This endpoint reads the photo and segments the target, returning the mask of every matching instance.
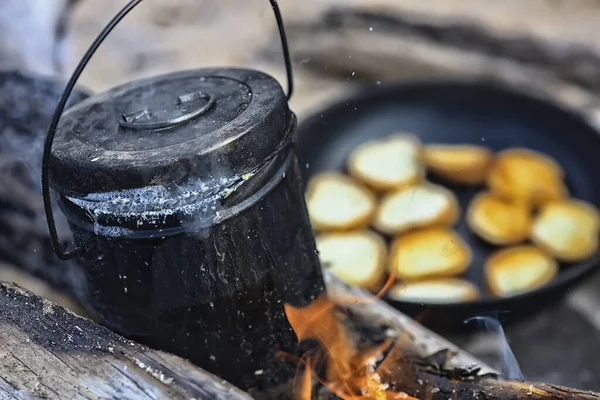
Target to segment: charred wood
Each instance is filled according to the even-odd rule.
[[[454,345],[383,302],[375,299],[362,290],[349,287],[326,271],[326,280],[330,297],[345,307],[343,322],[361,346],[367,347],[376,345],[384,341],[386,337],[394,339],[396,343],[385,356],[378,369],[392,389],[420,399],[435,400],[439,399],[444,400],[477,399],[482,400],[501,399],[600,399],[600,394],[550,384],[531,382],[508,381],[498,372],[474,358]],[[325,399],[334,398],[322,388],[320,398]]]
[[[600,394],[547,384],[530,382],[508,381],[503,380],[493,375],[478,375],[476,370],[460,369],[456,368],[452,369],[439,365],[430,359],[414,356],[402,356],[392,360],[388,359],[390,371],[389,381],[391,390],[409,395],[419,399],[434,400],[460,400],[465,399],[491,400],[518,399],[541,400],[551,399],[556,400],[595,400],[600,399]],[[320,390],[319,400],[338,399],[324,388]]]
[[[35,296],[13,285],[0,284],[0,335],[3,339],[0,349],[0,398],[13,398],[44,397],[50,399],[93,397],[150,399],[159,398],[182,399],[251,399],[251,397],[218,378],[175,356],[150,349],[123,338],[89,320],[79,317],[48,301]],[[600,399],[598,394],[548,384],[506,381],[492,369],[480,363],[451,344],[379,301],[375,300],[349,306],[350,314],[346,323],[355,329],[365,343],[381,341],[386,336],[412,340],[412,346],[401,346],[395,355],[393,349],[386,359],[392,388],[422,399]],[[365,295],[359,291],[349,289],[328,275],[329,292],[340,302],[347,305],[349,299]],[[252,393],[258,398],[291,398],[292,383],[269,393]],[[333,398],[323,388],[319,398]]]
[[[78,316],[48,301],[10,284],[0,284],[0,399],[43,398],[47,399],[108,398],[121,399],[221,399],[234,400],[251,399],[251,397],[221,379],[202,370],[185,360],[169,354],[152,350],[123,338],[91,321]]]

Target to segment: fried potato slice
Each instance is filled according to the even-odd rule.
[[[389,272],[396,275],[402,281],[413,281],[439,277],[450,277],[462,274],[466,271],[472,260],[472,252],[470,248],[456,232],[448,228],[428,228],[410,232],[397,238],[394,242],[390,253]]]
[[[316,237],[317,248],[322,265],[342,280],[350,285],[362,287],[375,292],[381,288],[385,275],[385,267],[387,259],[387,246],[382,237],[371,231],[361,231],[330,233],[325,233]]]
[[[447,179],[448,181],[463,184],[479,184],[484,183],[494,159],[494,154],[490,149],[484,146],[472,145],[459,145],[429,144],[424,147],[423,154],[423,159],[427,168],[439,176]]]
[[[600,222],[599,212],[596,207],[584,201],[571,199],[566,201],[548,203],[541,208],[533,223],[531,238],[533,242],[547,251],[562,262],[576,262],[581,261],[591,256],[598,250],[599,244]]]
[[[417,137],[410,134],[393,134],[385,138],[372,140],[359,145],[353,150],[348,159],[348,170],[351,175],[378,191],[387,191],[406,187],[421,181],[425,178],[425,168],[421,159],[421,144]]]
[[[429,280],[396,284],[389,289],[388,295],[392,300],[434,304],[439,304],[462,303],[476,300],[480,295],[478,288],[470,282],[462,279],[454,278],[442,278]]]
[[[507,245],[516,244],[525,240],[530,236],[533,222],[532,212],[529,206],[523,203],[513,203],[500,197],[488,192],[484,192],[475,196],[467,208],[466,221],[471,230],[481,238],[489,243],[496,245]]]
[[[534,290],[548,284],[558,273],[558,264],[554,258],[543,250],[537,247],[529,245],[524,245],[501,249],[491,254],[484,265],[486,281],[488,286],[492,294],[502,297],[506,297]]]
[[[426,182],[396,191],[383,197],[373,222],[374,227],[385,234],[394,235],[416,228],[431,226],[453,226],[460,216],[460,208],[455,195],[450,191],[442,186]]]
[[[559,200],[568,196],[568,190],[564,182],[564,172],[559,164],[549,156],[532,150],[521,148],[511,148],[498,153],[495,161],[488,175],[487,182],[489,189],[495,194],[516,202],[521,202],[533,205],[539,205],[549,201]]]
[[[316,175],[308,183],[306,194],[306,203],[313,228],[317,231],[348,230],[366,226],[370,223],[376,211],[377,204],[375,196],[363,185],[342,173],[329,172]]]

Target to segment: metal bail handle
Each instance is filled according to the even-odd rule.
[[[96,51],[106,38],[119,22],[143,0],[130,0],[113,18],[104,28],[86,52],[72,74],[58,103],[47,131],[43,149],[41,177],[43,202],[52,245],[57,257],[61,260],[68,260],[74,257],[79,251],[78,247],[68,250],[63,249],[57,232],[51,200],[49,180],[49,159],[53,142],[60,118],[73,89],[81,74]],[[288,87],[287,92],[287,99],[290,100],[293,93],[294,85],[292,66],[282,15],[276,0],[269,0],[276,20],[280,36],[286,70]]]

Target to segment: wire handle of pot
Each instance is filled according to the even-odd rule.
[[[83,56],[70,78],[58,103],[47,131],[43,150],[41,174],[42,194],[47,223],[53,248],[59,260],[68,260],[74,257],[78,252],[80,248],[64,249],[59,239],[54,217],[51,199],[49,180],[49,159],[53,142],[59,122],[67,102],[75,85],[83,71],[94,54],[103,42],[120,21],[143,0],[130,0],[113,18],[103,29]],[[280,37],[287,77],[287,100],[291,99],[294,88],[292,65],[287,38],[281,13],[276,0],[269,0],[272,9],[276,20]]]

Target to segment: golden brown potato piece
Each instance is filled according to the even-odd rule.
[[[452,278],[442,278],[415,282],[399,283],[390,288],[388,295],[392,300],[420,303],[439,304],[462,303],[476,300],[480,295],[478,288],[470,282],[462,279]]]
[[[421,159],[421,143],[415,136],[408,134],[394,134],[382,139],[376,139],[363,143],[354,149],[348,159],[348,170],[351,175],[378,191],[384,191],[403,188],[423,180],[425,176],[425,169]]]
[[[531,150],[520,148],[511,148],[498,153],[487,179],[487,184],[493,193],[516,202],[521,202],[533,205],[539,205],[549,201],[558,200],[568,196],[568,190],[564,182],[564,172],[558,163],[548,156]]]
[[[499,250],[491,254],[485,264],[485,275],[488,286],[492,294],[502,297],[506,297],[534,290],[547,284],[558,274],[558,264],[552,257],[543,250],[534,246],[524,245]]]
[[[455,195],[447,189],[439,185],[426,182],[397,191],[384,196],[378,209],[373,224],[377,230],[390,235],[395,235],[416,228],[431,226],[453,226],[459,217],[460,209]]]
[[[352,232],[327,233],[317,236],[316,243],[322,265],[348,284],[365,288],[374,292],[380,289],[385,275],[385,266],[387,259],[387,249],[385,241],[377,234],[371,231],[356,231]]]
[[[471,145],[454,145],[433,144],[424,146],[423,158],[426,165],[431,171],[442,177],[452,182],[464,184],[479,184],[484,182],[490,168],[494,159],[494,153],[488,148],[483,146]]]
[[[371,221],[377,206],[375,196],[365,187],[351,178],[340,173],[330,172],[317,175],[310,180],[307,188],[306,201],[312,225],[316,231],[349,230],[368,225]]]
[[[578,200],[566,200],[568,201],[548,203],[541,208],[533,223],[532,234],[532,241],[560,260],[567,262],[575,262],[583,260],[591,256],[598,250],[599,244],[600,218],[598,210],[591,204]]]
[[[390,254],[389,271],[403,281],[413,281],[439,277],[451,277],[464,273],[470,265],[472,258],[471,250],[458,234],[449,228],[428,228],[411,232],[401,236],[394,241]]]
[[[466,221],[472,231],[484,240],[495,245],[503,245],[516,244],[525,240],[530,236],[532,224],[532,213],[530,207],[522,203],[513,203],[488,192],[483,192],[474,197],[467,209],[466,217]]]

